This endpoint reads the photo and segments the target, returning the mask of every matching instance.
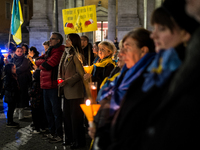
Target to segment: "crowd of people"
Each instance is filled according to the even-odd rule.
[[[49,139],[49,143],[63,142],[64,145],[69,145],[73,149],[84,147],[86,146],[85,127],[86,125],[90,138],[94,140],[92,149],[97,150],[128,150],[132,149],[143,150],[194,149],[198,149],[200,117],[199,101],[198,94],[200,82],[198,69],[200,62],[199,40],[200,14],[200,0],[165,0],[161,6],[153,11],[151,19],[151,23],[154,28],[152,32],[140,27],[127,33],[118,44],[117,37],[113,42],[108,40],[95,42],[92,47],[87,36],[80,36],[74,33],[68,34],[64,46],[62,34],[55,32],[52,33],[50,39],[42,44],[45,50],[44,54],[40,56],[35,46],[29,48],[27,44],[23,44],[17,47],[12,43],[9,45],[10,53],[4,62],[2,95],[5,95],[4,100],[8,104],[7,123],[7,127],[15,127],[20,125],[12,120],[14,116],[21,120],[25,117],[23,113],[25,107],[31,107],[33,124],[33,134],[43,132],[48,128],[48,133],[43,134],[43,139]],[[80,107],[84,102],[88,95],[86,85],[90,82],[97,82],[97,88],[98,94],[96,100],[101,106],[95,117],[93,122],[94,126],[89,126],[85,121],[84,114]],[[84,65],[90,65],[90,71],[84,70]],[[63,108],[60,107],[63,99]],[[117,53],[117,57],[112,56]]]

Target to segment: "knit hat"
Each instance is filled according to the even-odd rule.
[[[185,7],[186,3],[185,0],[165,0],[162,5],[163,8],[173,17],[175,21],[180,27],[184,29],[191,34],[195,33],[194,32],[200,25],[195,19],[191,17],[186,14]]]

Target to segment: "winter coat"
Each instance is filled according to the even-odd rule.
[[[38,58],[36,61],[36,65],[39,66],[40,71],[41,69],[40,76],[40,85],[42,89],[51,89],[59,87],[57,86],[57,82],[58,68],[59,63],[65,47],[62,45],[57,44],[56,46],[52,47],[50,47],[46,53]]]
[[[101,84],[104,79],[109,76],[111,72],[114,68],[115,67],[112,63],[108,63],[105,67],[97,67],[94,69],[93,70],[91,74],[92,74],[92,82],[97,82],[97,91],[99,91],[100,87]],[[107,59],[109,59],[109,57],[107,57],[103,59],[99,62],[99,64],[103,61]],[[94,63],[93,65],[95,65]]]
[[[5,95],[4,102],[9,103],[18,102],[20,98],[20,94],[18,81],[12,76],[5,76],[3,80],[4,93]]]
[[[71,55],[64,52],[61,59],[59,66],[58,74],[58,78],[61,78],[66,81],[66,83],[64,87],[63,86],[64,94],[65,98],[68,99],[74,99],[83,98],[84,96],[84,88],[83,81],[82,79],[84,74],[84,70],[82,65],[80,61],[79,60],[76,55],[72,54]],[[65,72],[61,72],[64,70],[61,68],[64,68]]]
[[[120,108],[116,114],[113,123],[111,130],[111,143],[108,149],[113,150],[117,148],[121,150],[124,149],[138,149],[138,142],[144,130],[150,116],[162,102],[162,98],[165,97],[168,90],[171,82],[174,77],[175,73],[177,72],[178,68],[173,71],[166,79],[165,75],[159,77],[159,81],[164,80],[163,84],[159,88],[158,84],[155,84],[150,88],[146,91],[143,91],[143,86],[147,78],[147,74],[149,74],[149,67],[142,73],[144,74],[139,76],[137,80],[134,81],[128,90],[126,95],[121,103]],[[181,46],[176,47],[177,56],[178,54],[179,59],[183,60],[184,58],[185,48]],[[166,70],[163,68],[161,73],[158,73],[158,76],[164,72],[169,73],[169,70]],[[164,56],[156,60],[162,59],[164,62]],[[157,76],[153,76],[154,79],[157,79]],[[159,56],[160,52],[159,52],[155,59]],[[169,59],[169,62],[173,62],[173,60]],[[168,52],[171,50],[167,50],[163,52]],[[149,65],[151,66],[155,61],[154,61]],[[152,79],[147,80],[152,82]]]
[[[39,108],[44,107],[43,104],[43,91],[40,87],[40,70],[38,69],[33,73],[33,77],[34,79],[31,83],[31,85],[28,92],[29,94],[31,107],[34,108]]]
[[[20,89],[20,99],[18,103],[17,104],[17,108],[22,108],[27,107],[29,106],[29,102],[28,89],[32,79],[32,76],[30,70],[31,72],[31,61],[30,63],[29,59],[25,58],[24,55],[20,56],[20,57],[15,54],[13,58],[12,57],[11,62],[15,64],[16,66],[16,72],[19,85]]]
[[[187,47],[186,53],[186,57],[184,62],[172,81],[170,85],[169,90],[158,108],[154,112],[150,117],[146,125],[143,136],[140,140],[140,150],[151,150],[188,149],[194,150],[195,149],[200,149],[199,141],[200,139],[199,134],[200,136],[200,108],[199,92],[200,90],[200,72],[199,68],[200,64],[200,41],[200,27],[194,34],[191,39]]]

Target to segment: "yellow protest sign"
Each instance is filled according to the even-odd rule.
[[[96,11],[96,6],[94,5],[90,5],[88,6],[80,7],[68,9],[64,9],[62,10],[63,18],[63,22],[64,30],[65,34],[73,33],[77,33],[88,32],[97,30],[97,26]]]

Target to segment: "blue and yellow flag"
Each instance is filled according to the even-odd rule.
[[[23,19],[21,7],[20,2],[19,0],[13,0],[12,12],[11,27],[11,33],[13,36],[13,38],[17,45],[21,43],[22,41],[22,37],[21,26],[23,23]]]

